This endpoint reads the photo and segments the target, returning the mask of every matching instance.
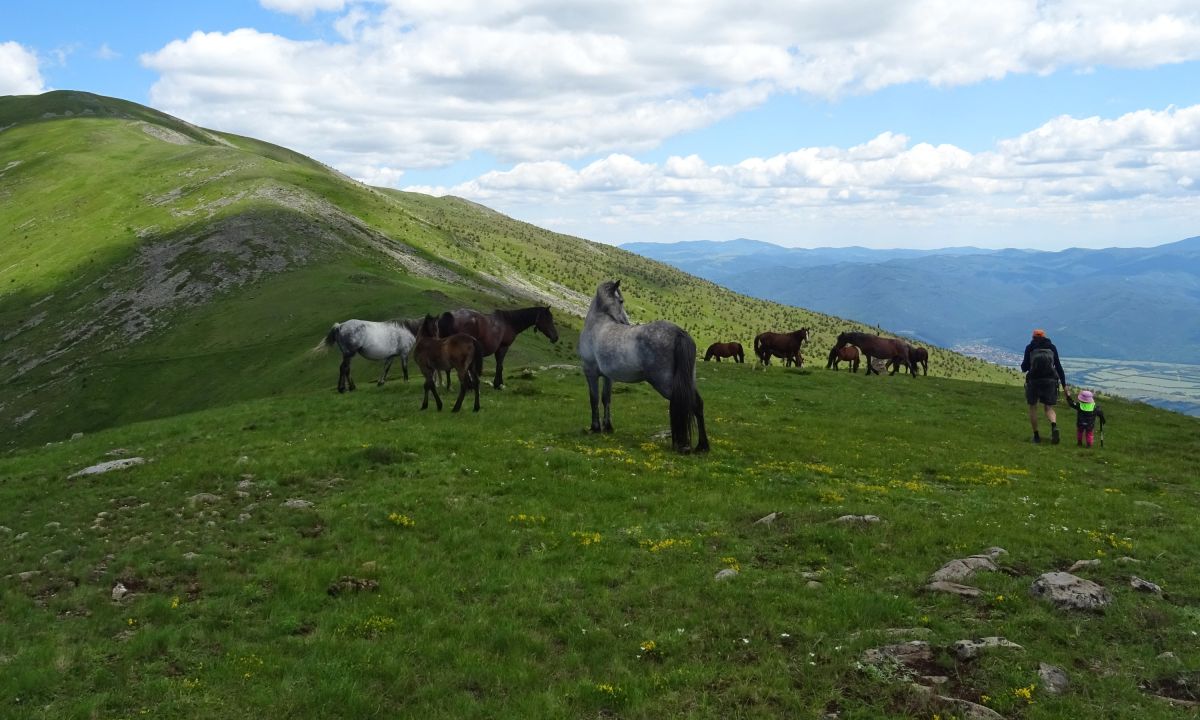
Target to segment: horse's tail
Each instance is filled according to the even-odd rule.
[[[322,351],[326,348],[336,343],[338,331],[341,323],[334,323],[324,338],[320,341],[309,352],[315,354]]]
[[[476,387],[479,387],[481,382],[484,353],[482,343],[477,339],[472,336],[473,348],[473,354],[471,364],[471,373]]]
[[[691,449],[691,436],[696,394],[695,372],[696,352],[694,341],[685,333],[681,331],[674,339],[671,390],[669,400],[669,408],[672,442],[677,449]]]

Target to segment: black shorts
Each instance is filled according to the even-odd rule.
[[[1025,395],[1027,404],[1032,406],[1040,402],[1046,405],[1051,406],[1056,405],[1058,397],[1058,390],[1059,384],[1056,379],[1027,379],[1025,383]]]

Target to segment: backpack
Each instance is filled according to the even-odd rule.
[[[1048,347],[1041,347],[1030,350],[1030,364],[1029,377],[1040,379],[1048,379],[1057,377],[1054,365],[1054,351]]]

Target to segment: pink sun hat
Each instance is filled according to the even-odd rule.
[[[1092,392],[1087,390],[1083,390],[1078,393],[1077,398],[1079,402],[1084,403],[1090,403],[1094,401],[1094,396]]]

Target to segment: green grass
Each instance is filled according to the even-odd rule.
[[[855,668],[861,651],[889,642],[878,630],[925,627],[939,648],[959,639],[999,634],[1026,647],[961,664],[938,654],[952,694],[988,703],[1009,718],[1176,717],[1178,713],[1138,686],[1200,669],[1200,571],[1190,560],[1197,531],[1197,420],[1117,400],[1105,401],[1110,418],[1105,449],[1030,445],[1019,389],[940,378],[872,377],[816,370],[764,372],[726,363],[698,367],[714,449],[708,456],[677,456],[668,449],[666,403],[644,385],[616,387],[613,435],[589,435],[585,382],[576,370],[511,367],[507,390],[485,388],[481,413],[419,412],[418,382],[335,394],[335,358],[305,355],[290,367],[307,385],[289,394],[118,428],[0,458],[1,575],[0,715],[32,718],[239,717],[815,717],[836,708],[844,719],[933,715],[889,675]],[[1065,614],[1029,597],[1036,575],[1096,556],[1104,564],[1083,574],[1111,588],[1117,601],[1105,614]],[[921,593],[925,578],[945,562],[996,544],[1007,549],[1000,573],[976,576],[985,598],[972,601]],[[1059,699],[1035,691],[1030,705],[1012,692],[1036,682],[1039,660],[1066,668],[1073,688]],[[65,479],[118,448],[148,458],[145,465],[91,478]],[[330,596],[326,588],[345,575],[378,581],[378,590]],[[1166,598],[1135,593],[1127,586],[1131,572],[1163,585]],[[880,515],[879,525],[853,528],[831,522],[844,513]],[[117,604],[109,596],[118,579],[134,592]],[[720,583],[713,574],[736,563],[741,574]],[[289,497],[310,500],[311,510],[280,507]],[[212,505],[188,501],[199,492],[220,496]],[[774,510],[782,515],[768,528],[753,522]],[[1113,562],[1121,554],[1143,561],[1133,569]],[[1155,659],[1170,649],[1179,663]],[[14,573],[40,571],[24,583]]]

